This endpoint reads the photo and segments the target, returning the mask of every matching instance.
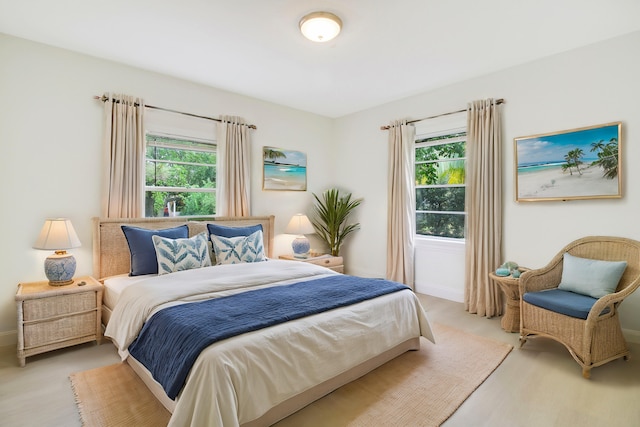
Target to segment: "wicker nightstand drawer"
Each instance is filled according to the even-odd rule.
[[[91,310],[96,308],[96,297],[95,292],[83,292],[69,295],[63,295],[33,300],[24,301],[23,309],[24,311],[24,322],[35,320],[46,319],[57,316]]]
[[[96,311],[65,317],[52,320],[27,324],[24,325],[24,342],[25,350],[35,347],[56,342],[84,336],[93,336],[95,340],[96,328]]]
[[[332,256],[330,257],[321,257],[308,259],[306,262],[330,268],[332,267],[343,266],[343,257],[336,257]]]

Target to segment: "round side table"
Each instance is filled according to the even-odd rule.
[[[502,328],[507,332],[520,332],[520,303],[519,278],[514,278],[511,276],[497,276],[494,271],[489,273],[490,278],[497,283],[504,293],[507,299],[506,309],[501,321]],[[522,268],[518,269],[523,272],[529,269]]]

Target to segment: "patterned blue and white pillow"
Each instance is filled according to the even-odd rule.
[[[227,237],[218,236],[213,234],[210,236],[215,254],[217,265],[258,262],[266,260],[263,243],[263,234],[261,229],[247,236]]]
[[[152,237],[158,261],[158,274],[161,275],[179,271],[211,266],[211,262],[207,239],[207,233],[203,232],[190,238],[180,238],[176,239],[166,238],[156,235]]]

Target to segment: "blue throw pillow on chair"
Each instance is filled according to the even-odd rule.
[[[563,257],[563,269],[561,282],[558,287],[559,290],[569,291],[595,298],[600,298],[615,291],[627,265],[627,261],[606,261],[583,258],[573,256],[566,252]]]

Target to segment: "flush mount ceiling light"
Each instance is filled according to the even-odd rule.
[[[341,31],[342,21],[338,16],[328,12],[314,12],[305,16],[300,20],[299,25],[300,30],[305,37],[314,42],[326,42],[331,40],[337,36]]]

